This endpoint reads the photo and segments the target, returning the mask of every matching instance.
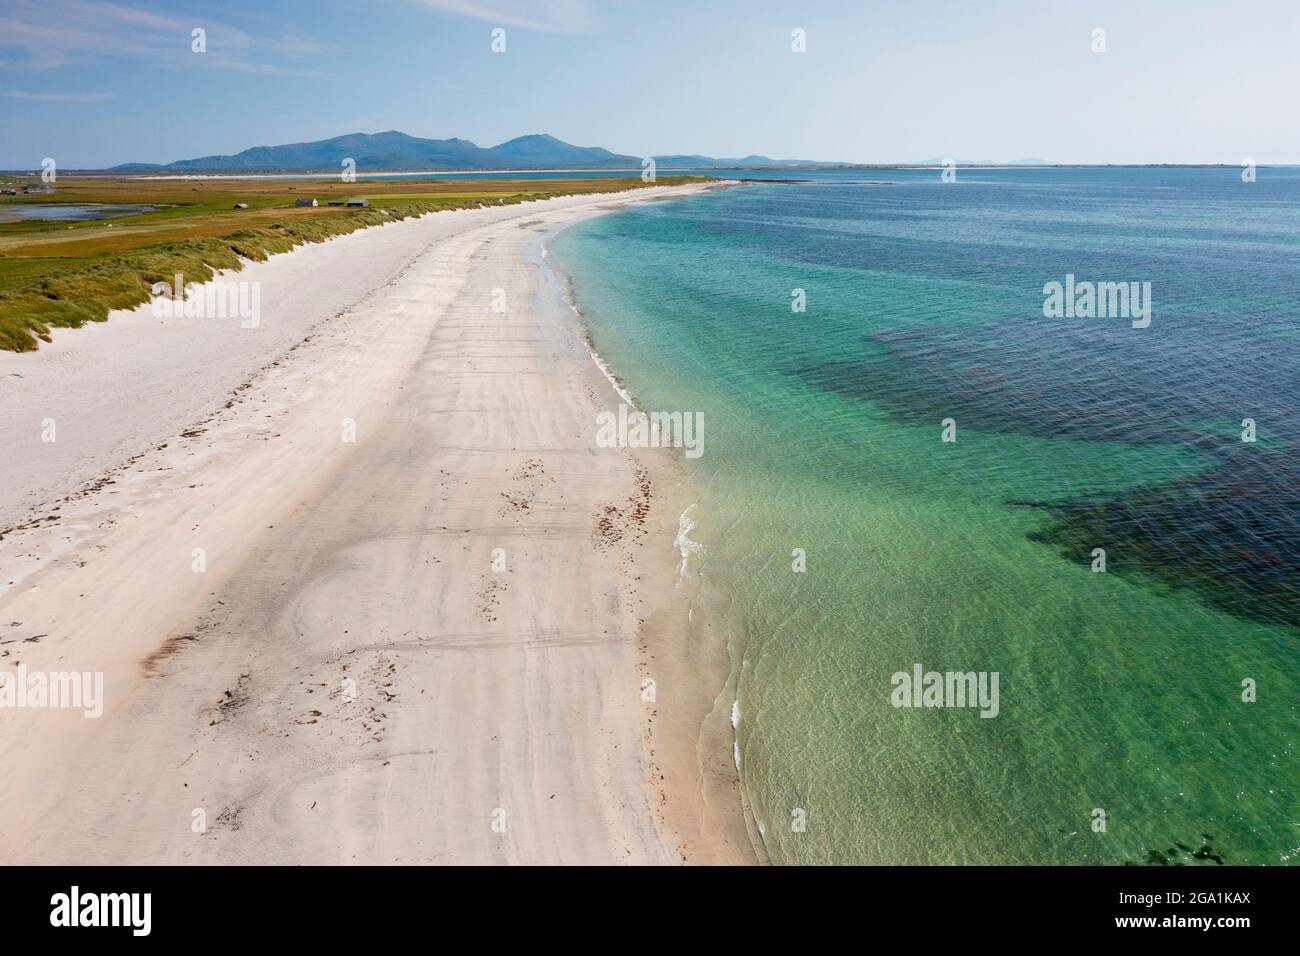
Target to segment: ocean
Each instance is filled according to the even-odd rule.
[[[1300,855],[1300,400],[1300,169],[1260,167],[1253,183],[1232,168],[961,169],[950,183],[935,170],[798,172],[809,183],[744,185],[674,202],[647,203],[573,226],[552,241],[551,258],[567,275],[595,348],[642,408],[699,414],[703,455],[685,463],[697,493],[686,573],[698,585],[692,639],[726,635],[739,675],[735,748],[746,798],[774,863],[1287,864]],[[996,708],[962,705],[948,673],[997,686]],[[1052,282],[1069,291],[1070,312],[1045,315]],[[940,693],[912,695],[930,671],[940,674]],[[1079,296],[1088,283],[1108,283],[1090,307]]]

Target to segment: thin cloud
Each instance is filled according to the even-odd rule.
[[[290,36],[254,37],[244,31],[202,16],[185,17],[101,0],[9,0],[0,34],[0,49],[18,49],[24,58],[0,57],[0,68],[44,71],[71,64],[86,64],[108,57],[148,58],[161,67],[201,66],[250,73],[290,75],[309,75],[300,70],[264,60],[258,53],[295,57],[314,56],[326,51],[314,41]],[[206,31],[206,55],[191,52],[192,31],[198,27]]]
[[[485,21],[497,26],[508,26],[545,32],[580,33],[591,32],[592,16],[588,0],[494,0],[488,3],[481,3],[476,0],[419,0],[424,6]]]
[[[74,93],[35,93],[23,90],[9,90],[4,94],[10,98],[24,100],[47,102],[85,103],[99,102],[114,98],[115,94],[108,92]]]
[[[204,61],[204,65],[214,68],[255,75],[289,76],[308,77],[321,75],[320,71],[305,70],[266,63],[260,63],[250,62],[239,59],[208,54]]]

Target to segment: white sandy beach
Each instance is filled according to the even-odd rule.
[[[0,863],[737,863],[754,861],[730,757],[726,652],[684,645],[675,538],[683,493],[673,451],[637,453],[595,447],[595,412],[618,401],[591,361],[540,252],[545,235],[574,220],[633,202],[687,194],[705,187],[686,186],[429,215],[307,246],[224,278],[261,282],[262,321],[252,330],[233,319],[153,319],[148,306],[81,330],[62,330],[35,354],[0,353],[0,530],[0,618],[0,669],[104,673],[103,716],[87,720],[78,709],[0,708]],[[644,678],[656,680],[656,700],[642,700]]]

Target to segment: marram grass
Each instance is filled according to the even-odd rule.
[[[142,215],[78,225],[13,223],[0,227],[0,236],[7,240],[0,248],[0,350],[29,351],[50,340],[53,327],[77,328],[87,323],[105,321],[112,310],[133,308],[150,300],[152,285],[183,275],[187,284],[210,281],[218,270],[241,270],[246,260],[261,261],[305,243],[320,242],[361,229],[435,211],[517,203],[575,194],[619,191],[643,185],[639,180],[585,180],[440,182],[429,192],[417,191],[428,183],[373,183],[349,187],[348,195],[366,195],[372,205],[361,209],[320,208],[283,208],[286,184],[261,181],[221,185],[222,193],[207,192],[201,203],[175,205]],[[60,189],[62,201],[160,202],[159,193],[175,187],[152,182],[133,189],[97,185]],[[230,222],[230,199],[248,201],[256,207],[237,213],[261,224],[240,227]],[[158,223],[176,238],[140,246],[140,228],[158,228]],[[317,193],[333,198],[338,184],[298,184],[299,195]],[[658,184],[667,185],[688,181],[688,177],[662,178]],[[236,226],[226,233],[220,227],[221,222]],[[107,232],[109,222],[118,227],[116,232]]]

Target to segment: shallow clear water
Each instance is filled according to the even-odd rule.
[[[1300,774],[1296,761],[1300,604],[1300,463],[1298,459],[1300,170],[1262,169],[1252,185],[1231,169],[962,170],[953,184],[931,171],[800,173],[815,184],[743,186],[671,203],[645,204],[570,228],[553,243],[598,350],[646,409],[703,413],[704,456],[688,463],[699,489],[693,536],[708,548],[690,567],[707,585],[693,621],[729,632],[742,659],[738,734],[743,784],[776,862],[1017,863],[1294,863],[1300,846]],[[1151,326],[1138,330],[1125,318],[1043,318],[1045,282],[1077,279],[1151,282]],[[999,673],[999,714],[987,720],[971,709],[891,707],[891,674],[924,670]],[[957,442],[941,442],[941,420],[955,420]],[[792,289],[806,291],[806,312],[791,311]],[[1241,441],[1244,418],[1256,421],[1258,441]],[[792,571],[793,549],[806,550],[807,571]],[[1106,549],[1106,572],[1091,569],[1095,547]],[[1256,682],[1257,701],[1242,702],[1245,679]]]

